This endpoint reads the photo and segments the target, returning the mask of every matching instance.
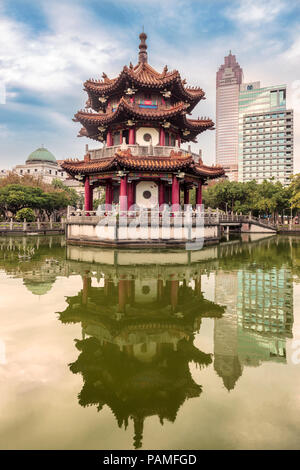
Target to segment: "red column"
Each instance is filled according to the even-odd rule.
[[[120,144],[122,144],[123,133],[121,129],[120,132]]]
[[[129,129],[129,145],[134,145],[135,143],[135,128],[133,127]]]
[[[93,195],[91,186],[90,185],[89,179],[88,175],[85,179],[85,210],[88,211],[92,210],[92,195]]]
[[[112,184],[110,180],[106,182],[105,196],[105,200],[106,210],[109,210],[112,203]]]
[[[90,206],[89,210],[91,210],[92,212],[93,208],[93,187],[94,186],[90,185],[90,199],[89,197],[90,201]]]
[[[196,203],[197,205],[201,205],[202,203],[202,182],[200,182],[199,181],[198,186],[196,193]]]
[[[159,206],[163,205],[165,202],[165,187],[164,182],[160,180],[159,185]]]
[[[176,176],[177,175],[173,175],[172,184],[172,201],[173,211],[175,211],[179,210],[180,200],[179,185],[179,181]]]
[[[160,134],[159,145],[161,146],[165,146],[165,132],[163,128],[161,126],[160,130]]]
[[[106,144],[108,147],[112,146],[112,135],[111,131],[108,131],[107,134]]]
[[[189,198],[190,194],[189,193],[189,189],[185,184],[184,189],[184,204],[189,204]]]
[[[181,139],[179,134],[178,133],[177,139],[178,143],[178,147],[180,148],[181,144]]]
[[[127,211],[127,176],[123,176],[121,179],[120,186],[120,210],[123,211]]]
[[[134,204],[134,182],[129,182],[128,185],[128,211]]]

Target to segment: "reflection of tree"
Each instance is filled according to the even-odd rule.
[[[220,317],[224,311],[222,307],[204,299],[198,281],[192,287],[184,283],[180,286],[178,281],[172,281],[161,284],[158,279],[156,297],[151,303],[143,304],[135,295],[134,280],[126,281],[122,278],[116,286],[111,282],[105,282],[103,287],[92,287],[88,277],[83,277],[83,290],[76,296],[67,298],[68,306],[65,311],[59,314],[62,323],[81,322],[84,336],[88,333],[89,337],[76,341],[76,346],[80,352],[78,359],[70,367],[71,371],[82,375],[84,384],[79,396],[79,402],[82,406],[95,405],[99,412],[105,404],[111,409],[119,425],[127,427],[131,419],[134,424],[134,446],[139,449],[142,445],[143,424],[146,417],[157,415],[162,425],[165,419],[174,422],[180,407],[187,399],[201,395],[202,387],[194,382],[188,365],[192,360],[199,368],[209,365],[212,361],[211,355],[200,351],[193,344],[195,330],[199,329],[202,317]],[[144,289],[144,294],[148,296],[148,290]]]

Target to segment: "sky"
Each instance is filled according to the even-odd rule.
[[[24,162],[31,152],[42,145],[49,149],[58,159],[83,157],[86,143],[92,148],[99,146],[97,142],[84,138],[76,138],[81,125],[72,121],[73,115],[86,104],[86,94],[83,90],[83,82],[89,78],[101,78],[103,71],[110,77],[116,77],[124,65],[137,62],[139,35],[143,27],[148,36],[148,61],[155,68],[161,71],[166,63],[169,69],[178,69],[189,85],[202,87],[206,93],[206,100],[200,102],[193,112],[193,117],[207,116],[215,120],[215,84],[216,72],[230,49],[244,70],[244,81],[260,80],[262,86],[288,84],[287,106],[294,109],[295,150],[294,155],[294,170],[300,172],[300,0],[294,0],[142,0],[50,0],[0,0],[0,169],[5,169]],[[198,136],[198,144],[192,144],[192,150],[202,149],[204,162],[211,165],[215,160],[215,131],[208,131]]]

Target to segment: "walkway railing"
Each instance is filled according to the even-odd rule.
[[[131,145],[127,144],[127,149],[130,149],[132,155],[147,156],[167,156],[172,152],[180,152],[184,155],[192,155],[195,161],[199,160],[200,155],[192,152],[188,150],[174,146],[170,146],[146,145],[145,146],[134,144],[136,145]],[[95,159],[108,158],[113,157],[117,151],[121,149],[121,144],[117,145],[108,147],[104,146],[98,149],[89,149],[88,151],[91,156],[91,159]]]
[[[170,216],[172,218],[180,218],[189,216],[193,219],[199,216],[200,209],[192,209],[191,205],[189,210],[185,210],[173,211],[167,207],[165,211],[160,211],[156,209],[144,209],[124,211],[120,211],[117,206],[112,210],[108,211],[104,210],[90,211],[81,210],[68,207],[68,213],[67,220],[79,223],[89,221],[94,222],[102,220],[103,218],[116,217],[126,217],[130,220],[138,218],[141,220],[151,220],[151,218],[162,218]],[[263,227],[276,230],[277,226],[269,220],[255,217],[251,215],[233,214],[227,214],[216,211],[214,212],[206,211],[200,216],[203,216],[205,224],[213,225],[217,224],[218,225],[234,224],[238,225],[251,222],[258,224]]]
[[[17,222],[12,220],[8,221],[0,222],[0,232],[34,232],[57,231],[64,231],[66,222],[64,219],[60,222],[48,221],[50,222],[43,222],[39,221],[33,222],[28,222],[25,220],[22,222]]]

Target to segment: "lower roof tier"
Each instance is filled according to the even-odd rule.
[[[134,170],[149,172],[176,172],[181,171],[193,176],[205,179],[212,179],[222,177],[225,173],[223,168],[218,166],[205,166],[200,159],[198,163],[193,159],[192,155],[184,155],[181,151],[176,152],[172,151],[169,156],[164,157],[150,156],[145,157],[141,156],[132,155],[130,149],[117,151],[114,156],[107,158],[95,159],[91,159],[88,153],[83,161],[65,160],[61,167],[73,177],[77,175],[88,175],[99,174],[107,172],[127,171]]]

